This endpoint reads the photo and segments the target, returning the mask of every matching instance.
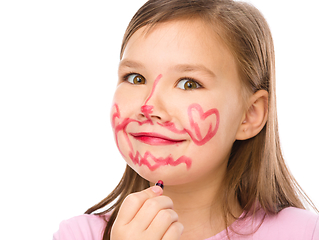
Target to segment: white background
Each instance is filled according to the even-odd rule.
[[[117,80],[117,67],[122,36],[129,21],[135,12],[145,1],[141,0],[110,1],[86,0],[27,0],[5,0],[0,2],[0,190],[0,239],[51,239],[61,220],[80,214],[106,196],[116,185],[120,179],[125,165],[115,146],[109,120],[109,112],[113,94]],[[295,1],[251,0],[264,14],[272,29],[277,55],[277,89],[279,122],[281,141],[285,158],[293,174],[317,206],[319,206],[318,139],[319,132],[318,93],[319,19],[315,0]]]

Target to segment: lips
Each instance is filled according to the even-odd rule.
[[[170,138],[160,134],[147,132],[141,132],[139,133],[130,133],[130,135],[134,137],[137,140],[142,142],[146,144],[158,146],[161,145],[172,145],[181,143],[185,141],[186,140],[174,139]]]

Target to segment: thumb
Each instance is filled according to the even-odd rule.
[[[155,196],[159,196],[163,194],[163,190],[162,187],[161,187],[157,185],[154,186],[149,188],[144,191],[151,190],[152,194],[155,194]]]
[[[141,208],[145,202],[149,199],[159,196],[163,194],[163,189],[159,186],[153,186],[151,187],[139,192],[133,193],[127,196],[124,200],[121,207],[120,208],[117,218],[117,222],[120,222],[120,224],[127,224],[133,219],[136,214]]]

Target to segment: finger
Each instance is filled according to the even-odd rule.
[[[173,209],[173,204],[172,200],[168,197],[164,196],[160,196],[158,197],[151,198],[145,201],[143,205],[135,216],[130,223],[135,228],[142,231],[145,231],[158,216],[159,213],[160,218],[161,217],[163,213],[160,212],[163,210]],[[178,218],[177,215],[176,213],[176,217]],[[162,217],[165,218],[165,216]]]
[[[151,223],[149,227],[146,232],[148,233],[148,235],[153,237],[153,239],[162,239],[165,234],[173,223],[178,221],[178,216],[176,212],[174,210],[170,209],[163,209],[165,210],[160,210],[156,216]]]
[[[118,214],[116,221],[116,223],[121,225],[125,225],[132,221],[132,220],[136,214],[143,205],[145,201],[151,198],[153,198],[157,196],[160,196],[163,192],[162,188],[158,186],[154,186],[152,187],[147,189],[140,192],[135,193],[128,195],[124,201],[123,202]]]
[[[179,222],[174,222],[169,228],[163,237],[162,240],[178,240],[180,239],[184,229],[184,226]]]

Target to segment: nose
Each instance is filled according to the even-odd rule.
[[[163,92],[159,91],[158,85],[161,79],[162,79],[162,75],[161,74],[154,80],[153,85],[151,91],[149,95],[140,109],[140,114],[139,114],[141,118],[146,118],[152,125],[154,120],[168,121],[169,116],[163,104],[162,98]]]
[[[141,115],[151,121],[152,121],[151,119],[155,117],[155,118],[160,119],[161,119],[161,117],[157,115],[153,114],[153,112],[154,106],[150,105],[145,105],[145,103],[142,107],[141,105]]]

